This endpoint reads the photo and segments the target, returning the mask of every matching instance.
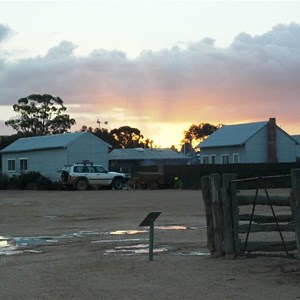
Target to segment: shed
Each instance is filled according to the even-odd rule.
[[[185,165],[193,159],[186,155],[177,152],[171,149],[157,148],[149,149],[151,148],[128,148],[126,149],[114,149],[110,152],[108,157],[109,161],[110,168],[114,168],[116,170],[125,172],[129,173],[133,173],[133,171],[142,167],[156,167],[156,171],[162,172],[165,165]]]
[[[101,164],[106,168],[108,168],[108,151],[111,146],[91,133],[87,132],[77,132],[73,133],[69,133],[52,135],[21,138],[0,151],[2,162],[2,172],[11,176],[33,171],[39,172],[54,181],[59,179],[57,171],[59,171],[64,165],[79,162],[86,160]]]
[[[270,118],[269,121],[256,122],[223,126],[212,134],[205,140],[199,144],[201,161],[203,163],[219,164],[234,163],[260,163],[291,162],[296,162],[296,149],[297,141],[291,136],[279,127],[276,124],[275,118]]]

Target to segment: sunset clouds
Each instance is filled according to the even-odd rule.
[[[163,125],[168,131],[172,124],[176,127],[179,143],[182,137],[182,132],[192,124],[198,124],[202,122],[230,124],[235,123],[266,120],[270,117],[276,117],[277,123],[290,133],[300,133],[299,111],[300,107],[299,97],[300,93],[300,25],[296,23],[276,25],[267,32],[253,36],[246,32],[242,32],[236,36],[228,47],[217,47],[213,38],[208,37],[157,51],[146,49],[137,57],[129,58],[126,53],[120,50],[109,51],[101,48],[93,50],[87,55],[76,55],[77,46],[75,41],[63,40],[49,49],[46,54],[14,61],[9,61],[5,52],[1,51],[1,43],[10,38],[13,30],[4,24],[0,24],[0,107],[12,106],[20,98],[33,93],[47,93],[61,97],[68,108],[68,113],[76,119],[79,128],[83,125],[97,127],[96,120],[98,116],[107,120],[112,128],[127,125],[139,128],[145,136],[153,139],[163,132]],[[14,115],[13,110],[10,115],[0,115],[1,123]]]

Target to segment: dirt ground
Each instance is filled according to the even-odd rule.
[[[243,258],[232,260],[221,258],[210,258],[206,244],[205,214],[201,192],[197,190],[147,190],[97,191],[82,192],[72,191],[0,191],[0,299],[155,299],[288,299],[300,299],[300,265],[297,260],[269,257]],[[149,237],[148,227],[139,227],[140,223],[149,212],[162,212],[155,222],[154,237],[154,252],[153,261],[149,261],[148,249]]]

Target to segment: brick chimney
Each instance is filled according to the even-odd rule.
[[[278,162],[277,155],[277,140],[276,129],[277,127],[275,118],[269,118],[268,127],[268,161],[269,163],[273,163]]]

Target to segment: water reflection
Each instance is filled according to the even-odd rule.
[[[64,233],[60,235],[51,237],[47,236],[33,237],[6,237],[0,236],[0,255],[10,255],[22,253],[41,253],[41,251],[35,251],[33,247],[46,245],[60,242],[62,240],[88,238],[92,239],[91,243],[95,244],[108,243],[124,243],[133,242],[140,243],[149,239],[147,235],[149,231],[149,227],[143,230],[135,229],[129,229],[109,231],[95,231],[89,230],[70,233]],[[105,252],[107,254],[118,253],[126,255],[148,253],[148,245],[140,244],[136,244],[136,245],[116,247]],[[188,227],[184,225],[165,225],[161,226],[155,226],[155,230],[192,230],[204,227]],[[193,252],[189,253],[181,253],[177,255],[209,255],[209,254],[198,252]],[[159,253],[169,251],[165,248],[154,249],[154,252]],[[99,238],[102,236],[111,237],[111,239],[101,239],[95,242],[95,237]],[[125,238],[132,236],[138,235],[143,233],[142,238]],[[53,216],[46,216],[52,218]],[[32,249],[27,249],[31,247]]]
[[[80,231],[75,233],[62,235],[62,237],[78,237],[93,236],[98,236],[99,234],[99,232],[95,231]]]
[[[0,236],[0,248],[3,248],[8,247],[12,244],[9,242],[12,242],[8,240],[3,237]]]
[[[126,242],[139,241],[146,240],[148,239],[121,239],[115,240],[115,239],[113,240],[106,240],[92,241],[92,244],[110,243]]]
[[[128,229],[130,230],[117,230],[109,232],[110,235],[134,235],[148,232],[148,230],[134,230]],[[193,229],[197,229],[196,227],[192,227],[188,228],[187,226],[181,225],[167,225],[163,226],[156,226],[153,228],[160,230],[182,230]]]
[[[58,242],[58,241],[48,237],[17,237],[13,239],[15,242],[17,246],[31,246],[45,244],[50,243],[54,243]]]
[[[155,229],[164,230],[185,230],[189,229],[185,226],[179,225],[171,225],[167,226],[155,226]]]
[[[0,236],[0,255],[11,255],[21,253],[21,251],[17,251],[15,246],[15,242],[13,240],[5,238],[5,237]]]
[[[146,233],[148,231],[146,230],[118,230],[110,232],[111,235],[134,235],[142,233]]]
[[[0,237],[0,255],[12,255],[24,253],[41,253],[41,251],[32,250],[24,249],[19,249],[26,247],[31,246],[42,245],[43,244],[57,242],[57,241],[47,237],[39,237],[35,238],[29,237],[19,237],[9,238],[1,236]]]
[[[193,251],[195,252],[180,253],[175,253],[175,255],[184,256],[210,256],[210,253],[205,252],[201,252]]]
[[[109,249],[105,251],[105,255],[112,254],[128,255],[143,254],[148,254],[149,252],[149,248],[147,244],[136,244],[134,245],[124,246],[120,246],[116,247],[113,249]],[[157,248],[152,250],[155,253],[160,253],[168,251],[168,249],[164,248]]]

